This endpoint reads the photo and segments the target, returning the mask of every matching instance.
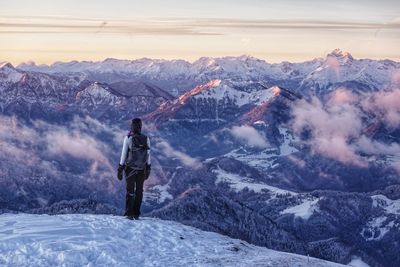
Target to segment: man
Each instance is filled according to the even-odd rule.
[[[151,169],[150,146],[150,142],[149,138],[141,133],[142,126],[142,122],[140,118],[136,118],[132,120],[131,126],[131,130],[124,139],[122,151],[118,169],[118,179],[122,180],[124,171],[125,171],[126,183],[126,191],[125,216],[129,219],[139,219],[140,213],[140,209],[143,196],[143,185],[145,180],[149,177]]]

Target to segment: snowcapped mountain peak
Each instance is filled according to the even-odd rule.
[[[68,66],[74,65],[80,63],[76,60],[74,60],[67,62],[57,61],[50,65],[53,67],[64,65],[70,65]]]
[[[120,61],[120,60],[113,58],[105,58],[107,59],[103,60],[103,62],[116,62]]]
[[[76,100],[79,101],[88,106],[95,106],[97,105],[106,103],[111,104],[119,104],[121,100],[115,95],[109,92],[105,87],[107,87],[107,86],[97,82],[94,82],[87,87],[76,95]]]
[[[17,66],[17,68],[24,67],[35,67],[37,66],[35,62],[33,61],[28,61],[23,63],[22,63]]]
[[[271,89],[273,94],[276,96],[280,95],[281,91],[281,90],[282,89],[277,86],[273,86]]]
[[[258,59],[250,55],[244,54],[240,56],[239,55],[238,59],[243,61],[248,60],[258,60]]]
[[[221,80],[217,79],[213,80],[212,80],[205,84],[197,86],[188,92],[179,97],[178,99],[181,104],[184,104],[187,98],[200,94],[205,90],[206,90],[217,87],[221,84]]]
[[[221,80],[219,79],[214,79],[216,80],[212,80],[206,84],[210,87],[216,87],[220,85],[221,84]]]
[[[11,63],[7,62],[2,62],[0,65],[0,81],[3,80],[3,82],[9,83],[13,83],[18,82],[22,75],[22,73],[16,69],[14,67]]]
[[[11,69],[15,69],[13,65],[9,62],[1,62],[0,65],[0,69],[4,69],[6,68]]]
[[[216,64],[216,60],[214,58],[208,57],[202,57],[200,58],[193,63],[193,65],[197,65],[205,67],[209,67],[214,65]]]
[[[332,57],[341,58],[345,59],[352,60],[354,59],[350,53],[345,51],[343,51],[338,48],[337,48],[332,51],[332,52],[327,55],[327,57]]]

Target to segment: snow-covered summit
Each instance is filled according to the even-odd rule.
[[[355,59],[349,52],[345,52],[339,49],[335,49],[330,53],[311,70],[301,82],[301,88],[311,88],[317,86],[320,88],[326,88],[335,83],[347,83],[364,84],[367,88],[379,90],[379,89],[389,87],[392,82],[392,77],[396,74],[397,70],[400,66],[398,62],[387,60]]]
[[[151,82],[164,89],[173,90],[177,89],[180,93],[184,93],[187,89],[214,79],[231,80],[240,82],[247,81],[282,81],[295,87],[299,84],[304,88],[309,88],[318,85],[321,89],[336,83],[351,82],[362,83],[373,89],[384,88],[391,84],[393,77],[400,66],[400,63],[388,60],[355,59],[350,53],[339,49],[335,49],[324,57],[299,63],[291,63],[286,61],[272,64],[249,55],[218,57],[202,57],[192,63],[184,60],[172,60],[144,58],[131,60],[108,58],[102,61],[85,61],[57,62],[50,65],[36,65],[32,63],[23,63],[17,66],[18,70],[61,74],[72,73],[79,73],[86,76],[90,80],[95,80],[102,76],[104,82],[116,82],[121,80],[140,79]]]
[[[252,245],[240,240],[234,239],[211,232],[206,232],[174,222],[150,218],[144,218],[138,221],[131,221],[119,216],[99,215],[59,215],[55,216],[22,214],[2,214],[0,218],[0,265],[5,266],[195,266],[331,266],[344,266],[339,264],[304,256],[276,251]]]
[[[0,69],[1,69],[5,68],[14,69],[14,66],[9,62],[0,62]]]
[[[16,69],[14,67],[10,62],[1,62],[0,65],[0,84],[5,83],[14,83],[18,81],[22,76],[22,74]]]
[[[335,49],[330,53],[327,55],[327,57],[331,56],[329,57],[344,58],[349,60],[353,60],[354,59],[350,53],[346,51],[342,51],[341,49],[337,48]]]

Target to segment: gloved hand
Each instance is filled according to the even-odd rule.
[[[147,180],[149,178],[151,170],[151,165],[147,164],[146,163],[145,172],[145,180]]]
[[[123,178],[123,172],[125,168],[125,167],[124,165],[120,165],[119,163],[117,176],[118,180],[122,180]]]

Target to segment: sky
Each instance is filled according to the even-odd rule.
[[[107,58],[136,59],[143,57],[165,59],[182,59],[194,61],[203,56],[215,57],[249,55],[271,62],[291,61],[298,62],[324,56],[336,48],[349,52],[356,58],[389,59],[400,61],[400,1],[396,0],[337,0],[333,1],[295,0],[270,1],[266,0],[204,0],[200,1],[182,0],[34,0],[0,0],[0,62],[8,61],[16,65],[22,62],[31,61],[48,64],[58,61],[99,61]]]

